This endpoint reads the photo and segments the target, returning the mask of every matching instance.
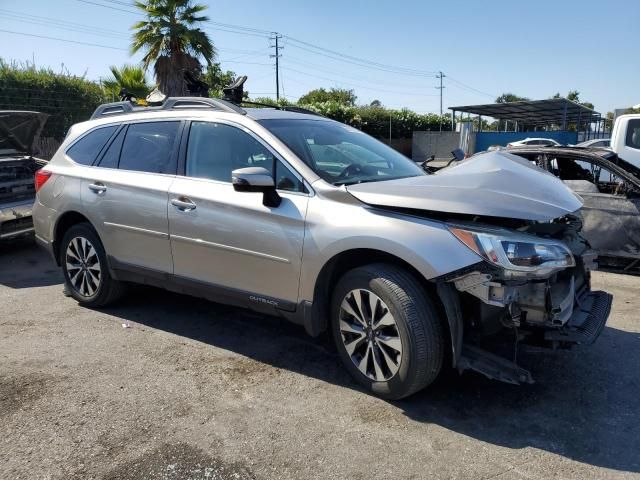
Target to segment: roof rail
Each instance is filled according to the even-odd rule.
[[[124,101],[104,104],[98,106],[91,116],[91,120],[111,115],[127,114],[146,111],[165,110],[198,109],[204,108],[233,113],[246,114],[245,110],[238,106],[225,100],[213,98],[201,97],[167,97],[160,106],[142,106],[128,101]]]
[[[287,111],[312,115],[324,117],[323,115],[312,110],[300,107],[294,106],[279,105],[275,104],[276,105],[266,103],[250,101],[251,100],[244,100],[240,103],[247,105],[252,105],[276,109],[276,110]]]

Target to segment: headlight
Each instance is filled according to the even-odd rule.
[[[519,272],[534,272],[539,275],[549,274],[555,271],[575,266],[575,261],[568,247],[560,242],[506,230],[476,229],[468,229],[460,226],[448,225],[449,231],[469,248],[493,264],[508,270]]]

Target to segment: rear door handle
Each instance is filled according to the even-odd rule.
[[[97,194],[102,194],[107,191],[107,187],[103,184],[99,182],[94,182],[96,183],[89,184],[88,187],[90,190]]]
[[[171,199],[171,204],[177,207],[181,211],[187,212],[195,209],[197,205],[187,197],[182,196],[180,197]]]

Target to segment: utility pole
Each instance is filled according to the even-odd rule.
[[[443,85],[443,79],[446,75],[445,76],[441,70],[437,76],[436,74],[436,78],[440,80],[440,85],[434,88],[441,90],[440,91],[440,133],[442,130],[442,126],[443,104],[443,89],[445,88]]]
[[[270,55],[270,58],[275,58],[276,80],[276,100],[279,101],[279,57],[282,55],[278,52],[285,47],[279,47],[279,40],[283,36],[277,32],[273,32],[269,40],[275,40],[275,45],[271,45],[270,47],[275,49],[275,54]]]

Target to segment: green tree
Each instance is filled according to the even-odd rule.
[[[146,81],[144,69],[138,66],[124,64],[122,67],[112,66],[109,67],[113,76],[103,81],[105,92],[108,98],[118,99],[122,89],[126,89],[127,92],[138,99],[144,99],[149,93],[151,88]]]
[[[380,100],[376,99],[374,99],[369,105],[370,107],[379,108],[383,106]]]
[[[146,0],[146,2],[136,1],[134,5],[144,13],[145,19],[133,25],[134,34],[131,49],[132,53],[144,52],[143,65],[145,72],[153,62],[155,77],[160,89],[164,94],[172,96],[188,94],[183,72],[188,71],[197,77],[201,72],[200,58],[210,65],[216,56],[215,47],[205,32],[195,25],[209,20],[207,16],[201,14],[207,7],[203,5],[192,4],[191,0]]]
[[[504,93],[495,99],[495,103],[505,103],[522,101],[526,101],[530,100],[529,98],[516,95],[512,93]]]
[[[357,98],[353,90],[347,89],[332,88],[326,91],[323,87],[318,89],[315,89],[302,96],[298,101],[299,104],[306,104],[328,102],[335,102],[342,105],[354,106]]]
[[[236,78],[236,72],[229,70],[223,71],[220,64],[216,62],[208,65],[201,79],[209,85],[209,97],[221,97],[223,94],[223,88],[233,83]],[[245,97],[247,96],[247,92],[245,92]]]
[[[576,90],[570,90],[567,94],[565,98],[570,101],[577,103],[591,109],[595,109],[593,103],[589,102],[582,102],[580,98],[580,92]],[[551,98],[555,99],[560,98],[564,98],[559,94],[561,93],[557,93]]]

